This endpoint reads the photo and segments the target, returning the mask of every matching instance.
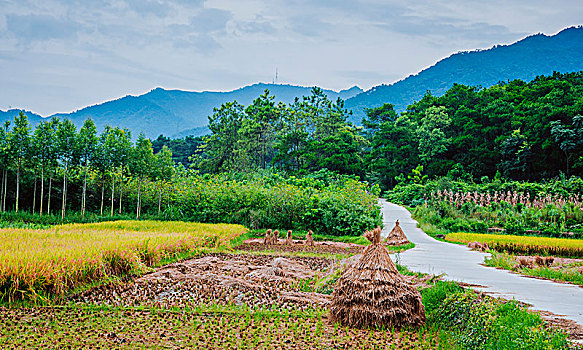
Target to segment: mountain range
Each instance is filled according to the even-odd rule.
[[[583,26],[566,28],[552,37],[542,34],[532,35],[510,45],[498,45],[486,50],[480,50],[459,52],[439,61],[434,65],[404,79],[389,85],[380,85],[347,100],[345,106],[354,112],[354,121],[359,122],[364,115],[363,109],[381,105],[386,102],[392,103],[398,112],[404,111],[409,104],[422,98],[428,90],[434,95],[439,96],[446,92],[455,83],[476,86],[488,87],[498,83],[517,79],[529,81],[540,75],[550,75],[555,71],[564,73],[583,70]]]
[[[555,35],[535,34],[509,45],[497,45],[489,49],[459,52],[439,61],[434,65],[404,79],[389,85],[378,85],[365,92],[357,86],[341,91],[324,90],[330,99],[343,98],[346,102],[345,107],[353,111],[352,121],[358,125],[364,115],[364,110],[388,102],[394,104],[397,111],[403,111],[411,103],[423,97],[428,91],[437,96],[441,95],[455,83],[486,87],[502,82],[517,79],[528,81],[539,75],[548,75],[554,72],[570,72],[583,70],[583,26],[566,28]],[[71,113],[60,113],[48,117],[70,118],[79,127],[87,117],[92,117],[100,131],[106,125],[118,126],[131,129],[134,136],[143,131],[147,137],[154,138],[161,134],[174,137],[189,135],[201,135],[207,133],[208,116],[212,114],[213,108],[234,100],[246,106],[267,88],[278,100],[289,104],[297,97],[309,95],[311,88],[291,85],[258,83],[228,92],[195,92],[157,88],[139,96],[128,96],[81,109]],[[20,110],[13,109],[8,111],[0,111],[0,122],[12,119]],[[42,120],[41,116],[25,110],[33,126]]]
[[[142,131],[148,138],[155,138],[161,134],[174,137],[182,137],[188,135],[197,136],[207,134],[208,116],[213,113],[213,108],[234,100],[244,105],[249,104],[267,89],[275,96],[277,101],[291,103],[297,97],[310,95],[312,88],[281,84],[270,84],[258,83],[228,92],[195,92],[179,90],[167,90],[160,88],[156,88],[145,94],[138,96],[129,95],[118,99],[83,108],[71,113],[59,113],[47,117],[69,118],[76,126],[81,126],[86,119],[91,117],[100,131],[107,125],[124,127],[130,129],[134,138]],[[358,87],[354,87],[340,91],[324,90],[327,96],[335,101],[338,97],[345,100],[364,91]],[[12,119],[20,112],[19,108],[6,111],[0,111],[0,122]],[[44,119],[39,115],[23,109],[32,126]]]

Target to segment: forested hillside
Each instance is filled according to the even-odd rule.
[[[410,104],[422,98],[426,91],[430,91],[434,96],[441,96],[455,83],[476,86],[488,87],[498,83],[517,79],[529,81],[540,75],[549,75],[556,71],[564,73],[583,70],[583,27],[573,27],[564,30],[553,36],[548,36],[541,34],[530,36],[511,45],[498,45],[486,50],[479,50],[456,53],[438,62],[434,65],[416,74],[390,85],[379,85],[346,101],[346,107],[354,112],[353,122],[359,122],[364,115],[364,108],[378,107],[387,102],[392,103],[397,111],[401,112]]]
[[[314,174],[324,179],[335,174],[355,176],[388,190],[401,182],[422,182],[426,178],[443,176],[481,182],[483,177],[535,181],[554,177],[560,174],[581,176],[583,168],[583,72],[538,77],[530,82],[518,80],[483,88],[456,84],[440,97],[427,94],[398,115],[390,103],[369,110],[361,128],[349,122],[350,112],[344,108],[342,100],[331,101],[322,89],[314,88],[311,94],[288,104],[279,101],[267,90],[246,106],[235,101],[219,105],[209,119],[210,135],[204,138],[186,137],[178,140],[162,136],[152,142],[141,133],[133,143],[130,130],[107,126],[101,133],[90,118],[79,129],[69,120],[52,119],[31,127],[25,114],[21,113],[11,122],[0,127],[1,208],[18,208],[18,200],[24,200],[24,206],[42,210],[40,198],[52,198],[57,192],[61,198],[52,200],[64,213],[71,200],[84,211],[87,203],[102,213],[109,191],[112,214],[114,202],[122,203],[125,195],[142,201],[141,191],[148,189],[151,211],[156,198],[162,203],[162,195],[177,178],[183,179],[189,168],[203,174],[273,172],[299,176]]]
[[[583,72],[538,77],[530,82],[516,80],[484,88],[456,84],[439,98],[428,93],[400,114],[396,113],[392,104],[386,103],[380,107],[369,109],[361,127],[354,126],[349,120],[350,114],[341,103],[330,101],[316,88],[311,96],[290,105],[276,104],[269,94],[264,94],[246,107],[234,102],[222,105],[209,119],[209,126],[212,133],[195,159],[197,168],[206,172],[239,171],[273,167],[296,173],[309,173],[325,168],[339,173],[356,175],[389,189],[416,170],[430,177],[449,175],[479,180],[482,176],[494,177],[498,171],[506,178],[521,180],[539,180],[556,176],[560,173],[582,175],[583,165]]]
[[[268,84],[258,83],[228,92],[217,92],[211,91],[197,92],[156,88],[145,94],[138,96],[129,95],[118,99],[91,106],[86,107],[70,113],[60,113],[52,115],[48,118],[70,119],[77,127],[81,127],[86,119],[91,118],[99,131],[103,131],[106,125],[130,129],[136,137],[141,131],[148,137],[153,139],[162,134],[175,137],[186,136],[200,136],[208,133],[208,116],[213,113],[213,108],[219,106],[223,103],[234,100],[244,104],[249,103],[264,90],[268,89],[277,95],[277,99],[286,103],[291,103],[296,98],[309,94],[311,88],[307,87],[279,84]],[[356,86],[349,89],[340,91],[325,90],[325,94],[332,100],[339,98],[347,99],[363,91]],[[0,121],[10,120],[14,118],[20,110],[14,109],[6,112],[0,111]],[[31,125],[35,126],[43,119],[38,115],[23,111],[28,115]]]

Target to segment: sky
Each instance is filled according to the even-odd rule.
[[[0,109],[23,108],[45,116],[60,112],[68,112],[130,94],[139,95],[157,87],[195,91],[227,91],[258,82],[272,82],[277,68],[278,83],[320,87],[338,90],[357,85],[366,90],[380,84],[390,84],[427,67],[457,51],[489,48],[497,44],[509,44],[535,33],[555,34],[565,27],[583,24],[583,5],[580,0],[434,0],[430,1],[328,0],[275,0],[255,1],[233,0],[0,0]]]

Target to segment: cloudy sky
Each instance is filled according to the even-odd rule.
[[[254,1],[232,0],[0,0],[0,109],[6,110],[9,106],[28,109],[45,116],[58,112],[66,112],[129,94],[138,95],[157,87],[198,91],[207,90],[230,90],[257,82],[271,82],[277,67],[279,74],[278,82],[310,86],[316,85],[337,90],[357,85],[365,89],[383,83],[390,83],[417,72],[456,51],[490,47],[499,43],[510,43],[534,33],[554,34],[566,27],[581,24],[583,8],[580,0],[488,0],[381,1],[377,0],[276,0]]]

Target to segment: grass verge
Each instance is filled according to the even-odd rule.
[[[475,292],[471,290],[464,290],[453,282],[444,282],[438,281],[435,285],[422,291],[423,302],[426,310],[427,318],[427,326],[446,331],[448,337],[455,345],[455,349],[568,349],[570,345],[565,334],[547,327],[539,314],[524,309],[514,301],[504,301],[492,298]]]
[[[491,252],[491,257],[485,259],[485,265],[487,266],[499,268],[516,272],[524,275],[542,278],[550,280],[567,282],[583,286],[583,263],[579,262],[556,267],[536,266],[531,267],[525,266],[521,266],[517,261],[515,256],[503,253]]]

